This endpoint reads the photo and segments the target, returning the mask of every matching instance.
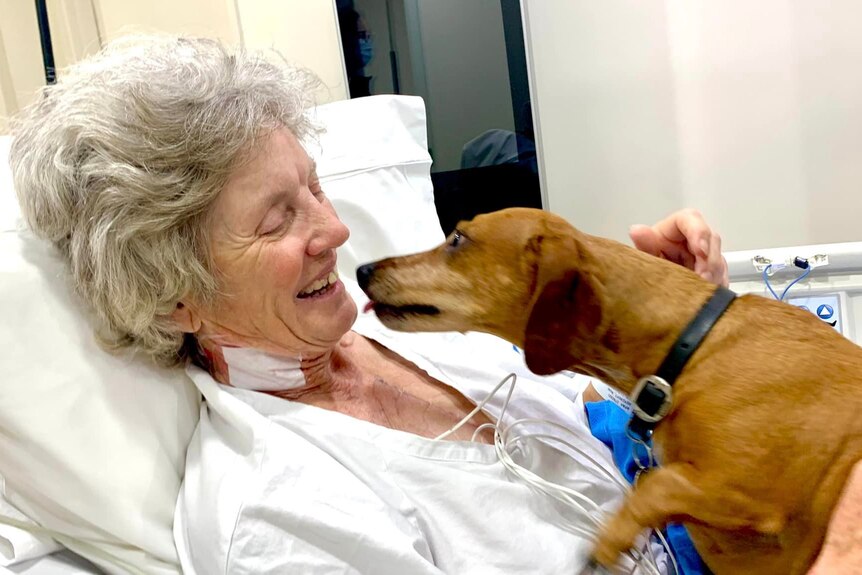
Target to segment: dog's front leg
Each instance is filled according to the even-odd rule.
[[[593,558],[604,567],[614,567],[620,554],[632,547],[637,537],[645,528],[660,528],[671,522],[691,522],[728,530],[751,529],[764,534],[776,534],[782,530],[785,522],[783,514],[773,506],[753,499],[743,494],[705,478],[690,465],[681,463],[673,463],[649,472],[640,479],[636,487],[626,499],[622,507],[604,526],[597,542]]]

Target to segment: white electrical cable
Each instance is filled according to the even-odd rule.
[[[495,428],[495,424],[491,423],[485,423],[476,428],[476,429],[471,437],[471,441],[475,442],[480,433],[485,429],[491,429]]]
[[[596,503],[584,495],[564,486],[545,480],[514,462],[505,448],[504,441],[494,444],[499,446],[498,457],[507,469],[525,483],[535,488],[550,497],[566,504],[571,508],[581,511],[583,516],[595,527],[595,531],[588,531],[579,525],[568,523],[569,530],[580,534],[594,542],[601,523],[602,510]],[[627,553],[639,567],[656,575],[660,575],[657,568],[649,563],[644,555],[633,548]],[[576,499],[588,504],[593,507],[593,513],[580,503]]]
[[[579,436],[574,431],[554,422],[532,418],[523,418],[512,422],[501,431],[498,424],[488,423],[480,425],[473,433],[473,441],[483,429],[494,428],[494,446],[499,459],[509,472],[527,484],[554,499],[581,512],[586,519],[596,527],[596,531],[589,531],[581,525],[564,519],[568,530],[595,542],[602,521],[593,514],[603,515],[601,507],[586,496],[566,487],[544,479],[516,463],[508,449],[519,449],[518,444],[531,438],[557,442],[582,455],[598,470],[625,492],[631,487],[609,471],[584,450],[556,436],[540,433],[516,435],[509,441],[509,435],[513,428],[531,423],[550,426],[574,437]],[[56,531],[0,515],[0,522],[31,533],[50,537],[70,548],[77,546],[86,550],[93,556],[126,569],[131,573],[143,575],[143,571],[136,566],[84,540],[68,536]],[[511,379],[511,384],[497,422],[502,421],[517,382],[517,374],[510,373],[494,387],[488,395],[466,416],[454,426],[434,439],[442,440],[454,433],[473,418],[496,394]],[[650,558],[634,548],[627,553],[634,562],[633,569],[639,567],[654,575],[660,575],[648,538],[645,545]],[[659,530],[654,530],[673,566],[675,574],[679,574],[679,567],[665,538]],[[592,512],[586,508],[587,504],[592,508]]]
[[[630,489],[630,485],[623,479],[617,475],[609,471],[584,450],[556,436],[543,434],[542,437],[553,440],[565,445],[589,460],[597,469],[607,476],[607,478],[618,485],[625,493]],[[518,425],[533,423],[550,426],[574,437],[579,437],[576,432],[558,423],[534,418],[525,418],[512,422],[506,429],[507,431]],[[522,436],[517,436],[512,440],[516,441],[522,437],[529,437],[532,435]]]
[[[680,571],[679,566],[675,557],[674,554],[670,551],[670,547],[669,543],[662,532],[658,529],[654,529],[653,532],[656,535],[660,542],[661,546],[665,549],[666,553],[670,560],[674,569],[674,573],[679,575]],[[655,562],[655,559],[652,560]]]
[[[511,397],[511,391],[514,387],[515,382],[517,378],[516,374],[510,373],[494,387],[488,395],[468,414],[454,426],[445,432],[433,439],[438,440],[442,440],[454,433],[464,425],[482,409],[494,396],[499,389],[511,378],[513,382],[509,394]]]
[[[512,452],[520,449],[520,444],[529,439],[537,439],[562,445],[586,458],[592,466],[586,466],[593,474],[597,470],[619,488],[624,495],[631,487],[620,477],[609,471],[586,451],[559,437],[545,433],[524,433],[516,436],[512,429],[530,424],[539,424],[551,427],[579,439],[578,433],[557,423],[535,418],[518,419],[501,429],[501,425],[517,382],[516,374],[510,373],[494,387],[486,397],[477,404],[476,408],[450,429],[435,439],[444,439],[457,431],[482,409],[507,382],[511,383],[496,424],[488,423],[480,425],[474,432],[472,437],[473,441],[483,429],[494,428],[494,447],[499,460],[510,474],[536,490],[576,511],[592,525],[593,530],[563,517],[564,528],[595,543],[604,513],[599,505],[588,497],[574,490],[547,480],[518,464],[512,457]],[[660,575],[648,536],[645,543],[647,554],[637,549],[631,549],[627,554],[634,562],[633,569],[638,567],[651,574]],[[679,575],[679,567],[666,539],[659,530],[653,530],[667,554],[675,573]]]

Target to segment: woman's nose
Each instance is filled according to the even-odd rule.
[[[344,244],[347,240],[349,236],[349,230],[341,221],[337,216],[331,207],[321,205],[320,218],[309,241],[307,251],[309,256],[316,256],[328,250],[334,249]]]

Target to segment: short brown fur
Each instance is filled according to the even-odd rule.
[[[663,466],[644,476],[604,527],[594,553],[597,562],[610,567],[644,529],[684,521],[703,559],[716,574],[803,574],[811,566],[821,546],[831,513],[853,464],[862,457],[862,350],[806,311],[758,296],[741,296],[732,305],[676,380],[673,410],[658,426],[654,438]],[[639,378],[654,373],[679,334],[716,288],[680,266],[649,256],[615,242],[581,233],[557,216],[539,210],[513,209],[484,215],[459,226],[461,240],[455,248],[451,241],[429,252],[377,262],[363,287],[377,306],[379,317],[391,328],[408,331],[486,331],[523,347],[529,369],[543,375],[567,369],[598,377],[628,394]],[[385,306],[433,305],[439,313],[405,313]]]

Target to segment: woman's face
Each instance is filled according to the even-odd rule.
[[[215,202],[208,223],[213,255],[222,293],[214,304],[199,312],[202,323],[199,337],[211,337],[220,345],[253,347],[277,353],[308,357],[332,347],[352,326],[357,312],[355,304],[337,278],[335,249],[347,240],[350,232],[338,218],[322,190],[312,161],[294,135],[288,129],[280,129],[267,136],[251,160],[237,168]]]

